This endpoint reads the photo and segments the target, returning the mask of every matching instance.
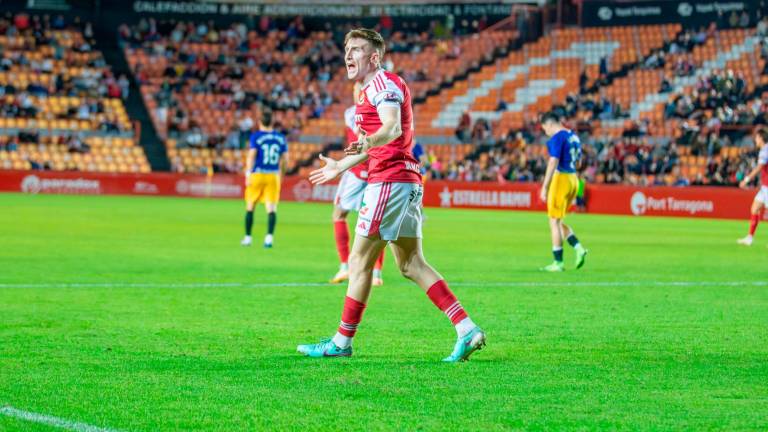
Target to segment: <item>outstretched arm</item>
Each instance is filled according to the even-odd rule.
[[[368,159],[368,155],[364,153],[363,154],[349,155],[338,161],[321,155],[318,157],[326,164],[322,168],[312,171],[309,178],[313,184],[323,184],[336,178],[345,171],[356,165],[363,162]]]

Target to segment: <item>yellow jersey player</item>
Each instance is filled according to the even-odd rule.
[[[549,139],[547,143],[549,159],[543,184],[540,194],[540,198],[547,203],[547,209],[551,234],[554,262],[541,270],[551,272],[559,272],[564,271],[563,256],[563,239],[566,239],[576,252],[576,269],[581,268],[584,264],[587,251],[581,244],[570,227],[562,222],[574,200],[578,191],[578,179],[576,173],[576,169],[582,154],[580,139],[576,133],[564,127],[559,116],[555,113],[550,112],[543,115],[541,120],[542,128]]]
[[[245,236],[241,242],[242,246],[250,246],[252,242],[253,211],[257,203],[264,203],[268,218],[267,231],[264,241],[264,248],[271,248],[273,244],[273,238],[276,222],[276,213],[280,195],[281,175],[285,170],[287,163],[287,145],[285,135],[272,129],[272,111],[264,110],[261,116],[260,129],[251,135],[245,174],[245,200],[246,204],[245,227]]]

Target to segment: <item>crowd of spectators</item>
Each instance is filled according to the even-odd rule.
[[[127,98],[129,90],[129,81],[125,75],[114,76],[108,67],[102,55],[94,49],[93,31],[90,23],[83,23],[76,19],[69,24],[61,15],[52,18],[47,15],[41,16],[22,13],[15,15],[7,13],[0,20],[0,34],[5,35],[11,43],[7,45],[0,45],[0,72],[7,72],[10,78],[5,86],[0,86],[0,96],[25,92],[37,97],[62,96],[106,98]],[[26,87],[18,87],[13,78],[22,73],[52,75],[49,85],[39,81],[30,81]],[[43,47],[51,47],[52,55],[41,58],[29,55]],[[76,68],[81,71],[77,74],[68,73],[67,68]],[[53,33],[54,30],[67,30],[62,33]]]
[[[100,52],[94,49],[93,29],[90,23],[83,23],[77,18],[70,22],[61,15],[30,15],[26,13],[11,14],[6,12],[0,19],[0,34],[6,37],[6,43],[0,44],[0,72],[6,75],[5,85],[0,85],[0,116],[6,119],[83,120],[92,122],[94,129],[105,133],[120,132],[122,127],[117,120],[116,114],[106,109],[103,102],[105,98],[127,98],[130,84],[124,73],[117,77],[111,72]],[[33,130],[23,130],[16,135],[4,136],[2,140],[2,150],[16,151],[19,143],[39,143],[39,134]],[[46,109],[45,100],[51,97],[78,97],[80,103],[65,110],[56,112]],[[68,134],[53,138],[65,142],[70,152],[88,152],[89,148],[78,134]],[[52,54],[45,56],[33,55],[44,50]]]
[[[654,182],[668,182],[679,159],[677,145],[670,141],[655,140],[645,136],[630,135],[619,139],[592,139],[584,135],[581,175],[588,181],[596,181],[608,183],[645,183],[652,177]],[[545,172],[548,158],[544,144],[547,138],[531,123],[527,128],[510,132],[486,148],[488,155],[477,159],[445,164],[440,160],[436,168],[434,155],[430,156],[428,169],[433,177],[469,181],[489,180],[494,181],[541,181]]]
[[[579,175],[588,182],[630,184],[643,186],[658,185],[676,186],[699,185],[737,185],[755,164],[757,151],[752,147],[736,156],[728,156],[720,152],[724,147],[715,147],[707,157],[704,172],[683,173],[680,154],[681,146],[673,140],[659,140],[632,136],[615,139],[591,139],[586,136]],[[516,132],[513,137],[500,141],[488,149],[484,156],[479,158],[468,158],[462,161],[443,161],[430,152],[423,161],[430,178],[466,181],[508,181],[541,182],[545,173],[548,158],[542,136],[536,136],[536,143],[530,144],[522,132]]]
[[[164,58],[167,65],[159,78],[152,76],[139,64],[134,71],[139,84],[148,84],[154,79],[160,79],[159,91],[155,94],[159,115],[168,124],[169,138],[180,138],[178,143],[199,147],[201,142],[226,140],[226,133],[203,137],[198,125],[189,120],[193,113],[186,112],[182,103],[186,94],[216,94],[216,102],[213,108],[224,111],[237,110],[238,119],[256,104],[260,107],[268,107],[276,111],[296,111],[301,114],[293,124],[283,126],[293,131],[298,131],[306,119],[319,117],[334,100],[326,86],[343,62],[341,50],[332,40],[319,38],[301,52],[300,46],[308,40],[309,33],[305,28],[300,16],[282,26],[267,17],[262,17],[257,23],[237,23],[227,27],[217,27],[213,22],[201,23],[170,21],[157,21],[153,18],[143,19],[134,26],[123,25],[118,29],[122,45],[141,50],[156,58]],[[266,91],[248,88],[243,81],[247,70],[259,69],[267,81],[275,81]],[[281,74],[297,75],[300,67],[306,67],[309,72],[305,82],[293,88],[285,81],[272,78]],[[191,44],[219,45],[218,50],[194,50]],[[266,46],[266,35],[276,39],[275,49]]]
[[[746,149],[751,148],[750,132],[757,126],[768,124],[768,88],[757,83],[749,86],[742,71],[714,70],[709,75],[701,76],[691,90],[674,95],[665,107],[665,119],[680,121],[679,137],[656,138],[647,136],[648,121],[637,122],[618,139],[593,138],[584,133],[583,160],[581,175],[588,181],[650,185],[684,185],[693,184],[736,185],[754,164],[755,150],[740,151],[737,157],[722,150],[736,146]],[[544,175],[547,157],[543,147],[546,139],[533,123],[518,131],[511,131],[497,139],[488,120],[478,119],[473,123],[467,111],[461,116],[455,135],[462,142],[473,142],[479,149],[477,156],[464,161],[454,162],[439,161],[432,155],[426,160],[432,177],[472,181],[540,181]],[[749,17],[741,14],[731,14],[711,26],[683,31],[661,48],[653,51],[639,61],[638,68],[667,69],[659,93],[673,92],[673,78],[694,75],[697,68],[692,55],[693,49],[713,37],[718,28],[747,27]],[[552,107],[578,130],[590,130],[589,124],[594,120],[613,120],[630,118],[626,108],[607,97],[600,88],[608,83],[608,59],[601,59],[600,76],[589,89],[586,73],[580,77],[580,91],[569,94],[563,104]],[[766,61],[761,73],[768,76],[768,17],[757,23],[756,34],[760,38],[761,58]],[[680,157],[682,147],[687,155],[706,158],[705,170],[696,169],[686,173]]]
[[[281,126],[296,135],[308,119],[321,117],[332,103],[337,102],[327,85],[343,68],[343,54],[340,49],[347,31],[362,24],[354,22],[339,24],[325,23],[323,38],[309,31],[300,16],[289,20],[275,20],[265,16],[250,19],[224,27],[217,26],[213,21],[196,23],[172,20],[141,19],[136,25],[121,25],[117,31],[122,47],[144,51],[151,58],[164,60],[165,67],[160,75],[139,63],[133,70],[139,84],[159,84],[159,89],[154,95],[157,106],[156,116],[168,127],[168,137],[174,138],[179,145],[196,147],[211,142],[227,145],[227,137],[232,131],[211,132],[198,130],[188,119],[195,116],[183,102],[189,94],[212,94],[216,96],[214,108],[226,111],[237,110],[237,121],[257,108],[267,107],[278,113],[275,120],[282,122],[281,112],[296,112],[297,116],[289,116]],[[428,31],[415,22],[399,22],[397,29],[390,18],[383,16],[375,27],[387,37],[389,53],[418,53],[431,46],[445,59],[457,58],[462,55],[460,40],[461,29],[471,28],[477,31],[485,26],[487,19],[471,22],[451,23],[449,18],[430,22]],[[391,57],[385,57],[384,67],[402,75],[409,82],[429,81],[426,68],[403,70],[393,63]],[[271,82],[266,88],[252,88],[243,79],[245,71],[259,70],[264,77],[263,82]],[[309,71],[304,81],[293,85],[278,77],[284,75],[300,76],[303,70]],[[199,50],[199,44],[218,46],[213,50]],[[277,41],[274,49],[266,42]]]

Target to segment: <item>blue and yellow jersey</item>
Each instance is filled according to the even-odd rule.
[[[280,169],[279,164],[282,155],[287,152],[287,143],[285,137],[282,133],[274,131],[254,131],[250,138],[250,149],[255,149],[257,150],[253,165],[252,173],[278,173]]]
[[[569,130],[565,129],[560,131],[550,138],[547,143],[548,152],[551,157],[558,158],[558,162],[557,171],[563,173],[575,173],[577,164],[581,157],[582,152],[580,140],[577,134]]]

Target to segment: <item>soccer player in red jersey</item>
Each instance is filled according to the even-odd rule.
[[[351,168],[342,174],[337,190],[334,202],[333,218],[336,246],[340,261],[340,267],[335,276],[331,279],[330,283],[339,283],[349,280],[349,267],[348,263],[349,253],[349,230],[346,219],[350,211],[359,211],[363,202],[363,197],[368,177],[368,160]],[[354,120],[356,107],[353,105],[344,112],[345,119],[347,144],[356,143],[358,129]],[[374,266],[372,277],[372,286],[383,286],[382,270],[384,258],[383,249]],[[353,101],[357,101],[360,88],[359,83],[355,83],[353,93]]]
[[[764,128],[760,128],[755,133],[754,139],[756,144],[759,149],[758,160],[758,165],[740,182],[740,187],[746,188],[755,176],[756,177],[759,173],[761,186],[752,203],[750,219],[749,232],[747,236],[736,241],[741,245],[751,246],[759,222],[763,215],[764,210],[768,202],[768,129]]]
[[[358,140],[346,149],[347,156],[338,161],[322,156],[325,166],[311,173],[310,180],[317,185],[332,180],[359,163],[369,160],[369,175],[362,207],[358,216],[355,238],[350,257],[350,277],[340,325],[334,337],[316,344],[298,345],[298,352],[313,357],[352,356],[352,341],[362,317],[370,293],[373,264],[388,242],[402,274],[422,288],[433,303],[449,317],[457,332],[457,339],[453,351],[444,361],[455,362],[467,360],[472,353],[485,345],[486,335],[470,318],[441,275],[426,262],[422,249],[422,224],[421,205],[423,193],[422,180],[418,163],[412,155],[414,129],[410,90],[401,77],[382,69],[381,64],[384,53],[384,40],[377,32],[367,29],[355,29],[345,36],[345,59],[348,78],[361,84],[362,88],[357,101],[355,120],[359,130]]]

